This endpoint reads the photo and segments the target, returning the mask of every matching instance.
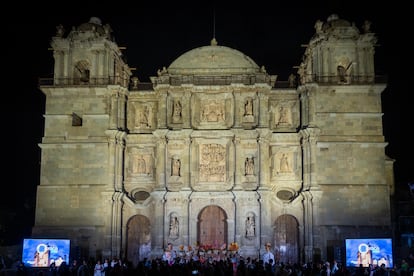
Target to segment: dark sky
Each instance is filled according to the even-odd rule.
[[[278,80],[286,80],[289,74],[296,71],[291,67],[300,64],[304,49],[301,45],[308,43],[314,32],[314,23],[319,19],[326,21],[327,17],[334,13],[360,27],[365,19],[372,21],[372,29],[378,37],[375,60],[377,75],[388,76],[388,85],[382,96],[385,140],[389,143],[385,152],[395,160],[395,179],[398,186],[405,190],[409,181],[414,181],[414,167],[410,161],[413,153],[412,138],[408,133],[413,118],[409,95],[413,90],[408,85],[409,77],[405,70],[409,44],[404,34],[412,34],[406,24],[410,18],[405,16],[409,9],[403,6],[373,6],[364,1],[325,1],[321,2],[307,1],[271,1],[267,2],[250,1],[248,5],[238,1],[232,6],[225,7],[212,1],[207,4],[195,1],[186,5],[171,1],[166,3],[153,1],[145,6],[145,2],[137,1],[132,6],[112,4],[108,9],[96,9],[90,5],[80,5],[67,8],[63,5],[38,7],[32,12],[26,9],[26,14],[16,13],[17,8],[10,11],[11,20],[3,23],[3,62],[3,73],[1,111],[2,119],[3,171],[2,192],[4,197],[0,202],[0,222],[7,221],[6,229],[13,229],[12,235],[6,235],[0,228],[0,246],[2,236],[9,236],[7,243],[19,242],[20,237],[30,235],[30,229],[34,222],[35,194],[40,175],[40,144],[43,134],[43,118],[45,98],[37,87],[38,78],[51,76],[53,72],[53,58],[49,43],[56,30],[57,25],[62,24],[67,30],[86,22],[93,16],[101,19],[103,24],[111,24],[116,43],[127,48],[124,52],[129,66],[137,68],[135,72],[142,82],[149,81],[149,76],[155,76],[158,69],[169,65],[183,53],[197,47],[208,45],[214,34],[219,44],[239,50],[250,57],[260,66],[264,65],[270,75],[278,75]],[[6,215],[5,210],[14,211]]]

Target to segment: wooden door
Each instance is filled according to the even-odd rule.
[[[227,243],[227,218],[226,214],[223,209],[217,206],[212,205],[206,207],[200,212],[198,220],[198,226],[197,237],[199,242],[204,245],[211,245],[215,247],[220,247],[223,243]]]
[[[276,219],[274,233],[274,244],[273,246],[276,260],[285,263],[299,263],[299,245],[298,236],[299,238],[298,229],[298,224],[296,218],[290,215],[283,215]]]
[[[127,258],[136,266],[140,260],[141,261],[145,258],[149,258],[151,252],[150,223],[148,218],[144,216],[140,215],[136,215],[129,220],[127,224],[127,246],[126,244]]]

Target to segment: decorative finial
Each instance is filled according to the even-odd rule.
[[[65,30],[63,26],[64,25],[59,24],[61,25],[56,26],[56,36],[59,37],[63,37]]]
[[[214,37],[211,41],[211,46],[217,46],[217,44],[218,44],[216,39]]]
[[[371,31],[371,22],[369,20],[365,20],[362,26],[363,32],[366,33],[370,33]]]

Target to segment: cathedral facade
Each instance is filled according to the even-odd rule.
[[[204,249],[237,251],[242,256],[260,257],[269,243],[278,261],[298,263],[321,259],[340,258],[345,238],[372,237],[387,237],[391,235],[390,197],[393,192],[393,161],[386,157],[382,123],[381,94],[387,84],[377,81],[374,68],[375,34],[370,31],[368,21],[361,29],[333,14],[325,21],[316,21],[314,35],[307,45],[297,76],[281,82],[250,58],[238,50],[219,45],[214,38],[210,44],[187,51],[151,77],[151,83],[141,83],[124,60],[120,47],[114,42],[110,26],[95,18],[66,32],[60,26],[51,42],[55,64],[53,79],[41,79],[40,88],[46,97],[44,135],[41,142],[41,174],[37,194],[36,216],[32,237],[70,238],[72,246],[83,256],[98,258],[115,256],[128,259],[136,264],[139,260],[161,256],[169,243],[177,250],[196,252]],[[237,244],[236,249],[228,246]]]

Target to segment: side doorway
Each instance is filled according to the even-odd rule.
[[[151,255],[151,235],[150,222],[148,218],[142,215],[135,215],[128,221],[127,226],[127,246],[126,250],[127,254],[127,258],[132,262],[134,266],[138,265],[138,262],[150,257]]]
[[[286,264],[289,263],[293,264],[295,263],[299,263],[299,226],[296,218],[290,215],[282,215],[276,219],[274,227],[274,249],[275,257],[276,261],[282,262]]]

